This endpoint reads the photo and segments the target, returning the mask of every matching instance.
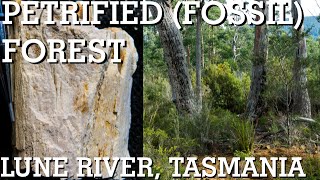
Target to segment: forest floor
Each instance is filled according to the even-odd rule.
[[[253,153],[249,156],[254,156],[257,160],[256,162],[259,162],[259,157],[268,157],[266,158],[275,157],[286,157],[290,160],[290,157],[302,157],[303,161],[305,159],[314,159],[319,161],[320,163],[320,146],[316,147],[316,151],[310,152],[307,150],[305,146],[301,146],[299,147],[295,146],[289,147],[271,147],[270,145],[266,145],[260,144],[262,145],[258,145],[256,146],[260,146],[255,148]],[[226,157],[228,162],[230,163],[232,159],[232,158],[236,156],[231,152],[214,152],[209,156],[214,157]],[[219,172],[219,167],[220,165],[218,160],[213,166],[217,169],[217,175]],[[241,161],[239,165],[240,169],[244,168],[245,162]],[[287,163],[287,165],[286,170],[290,169],[291,166],[291,162],[289,161],[290,163]],[[259,168],[259,164],[257,163],[256,166],[258,173],[262,171]],[[203,158],[208,157],[206,156],[203,156],[199,157],[199,163],[200,161],[201,162]],[[237,179],[235,178],[227,177],[229,178],[219,178],[220,179]],[[275,179],[271,177],[270,173],[269,175],[270,178],[261,178],[264,179]],[[278,168],[277,172],[280,172],[280,165],[276,167]],[[213,172],[207,169],[206,168],[207,173],[211,173]],[[243,179],[253,179],[251,178],[240,178]],[[202,167],[202,164],[200,163],[199,166]],[[217,178],[211,178],[212,179],[219,179]]]
[[[226,157],[229,164],[234,156],[242,158],[239,164],[240,170],[244,168],[245,162],[241,161],[246,157],[255,157],[257,161],[255,163],[258,173],[261,173],[261,164],[259,160],[260,157],[264,157],[268,158],[273,157],[288,157],[288,162],[286,165],[286,171],[290,171],[291,163],[290,157],[302,157],[302,166],[304,170],[306,167],[305,173],[309,175],[309,172],[314,173],[312,177],[311,179],[315,179],[313,177],[314,176],[318,177],[320,169],[320,145],[314,145],[316,144],[306,142],[305,144],[310,144],[308,145],[289,145],[272,140],[272,135],[270,136],[263,133],[256,133],[256,137],[254,147],[252,153],[236,153],[231,150],[228,146],[221,145],[216,145],[212,146],[215,147],[211,153],[212,154],[202,155],[198,156],[199,162],[199,167],[203,167],[201,163],[203,158],[208,157]],[[216,160],[216,163],[212,165],[217,169],[217,175],[219,172],[220,167],[219,161]],[[280,162],[278,162],[277,169],[277,173],[280,173]],[[275,179],[268,173],[270,178],[258,178],[261,179]],[[228,177],[226,178],[218,178],[221,179],[237,179],[235,178]],[[208,173],[212,173],[212,171],[205,169]],[[255,179],[253,178],[240,178],[243,179]],[[284,136],[284,134],[280,133],[279,136]],[[213,179],[219,179],[217,178],[210,178]],[[268,162],[271,164],[271,161]]]

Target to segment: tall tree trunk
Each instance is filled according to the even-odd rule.
[[[175,104],[177,109],[180,114],[191,114],[195,112],[194,94],[190,77],[186,61],[186,56],[181,34],[173,22],[173,18],[172,9],[169,1],[161,0],[152,0],[161,5],[164,14],[161,22],[157,24],[157,27],[163,47],[165,59],[168,69],[169,78],[172,90],[173,97],[173,101]],[[151,11],[154,16],[157,15],[157,10],[152,6]]]
[[[213,38],[214,40],[214,26],[211,26],[211,33],[210,33],[212,41],[211,43],[211,47],[212,49],[211,50],[213,51],[210,51],[210,60],[209,58],[210,62],[213,62],[213,57],[215,57],[215,48]]]
[[[204,70],[205,66],[205,55],[204,44],[203,35],[201,35],[202,43],[201,41],[202,45],[202,67]]]
[[[187,60],[188,66],[191,66],[190,57],[190,46],[187,46]]]
[[[201,51],[202,53],[201,44],[202,43],[201,36],[201,11],[199,10],[197,10],[197,16],[196,33],[196,96],[199,109],[203,108],[202,107],[202,103],[201,86],[201,66],[202,60]]]
[[[254,56],[252,60],[252,65],[253,63],[252,70],[251,83],[249,95],[247,105],[247,115],[250,120],[253,121],[257,120],[262,114],[264,110],[265,104],[263,98],[263,94],[265,89],[266,83],[266,63],[268,56],[268,42],[267,29],[268,31],[267,25],[262,25],[260,26],[256,26],[255,29],[254,52]],[[265,9],[265,15],[267,11]]]
[[[306,68],[307,54],[306,39],[304,36],[304,26],[302,25],[300,29],[296,30],[294,29],[293,31],[296,48],[295,53],[296,51],[292,73],[293,71],[293,113],[294,113],[301,116],[310,118],[311,116],[311,105],[307,87],[307,79]],[[294,21],[295,23],[298,17],[297,11],[293,8],[293,13]],[[299,3],[301,3],[301,0],[298,0]]]
[[[237,50],[238,50],[237,44],[239,36],[238,32],[240,27],[238,26],[235,27],[235,32],[233,38],[232,46],[233,54],[233,61],[236,62],[238,55],[239,55]]]

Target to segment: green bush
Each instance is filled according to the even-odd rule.
[[[171,175],[174,173],[174,166],[170,165],[168,161],[169,157],[176,157],[181,156],[179,148],[180,149],[184,147],[188,149],[191,146],[195,146],[195,144],[190,143],[181,139],[181,143],[179,144],[177,139],[173,138],[170,137],[165,131],[158,129],[157,130],[149,128],[144,128],[144,142],[143,149],[145,158],[146,157],[150,157],[153,161],[154,162],[153,166],[154,174],[156,173],[160,173],[161,175],[161,179],[172,179]],[[184,169],[183,167],[178,168],[180,169],[181,173],[183,173]]]
[[[319,70],[309,70],[308,73],[308,90],[311,102],[312,108],[314,114],[320,112],[320,95],[319,97],[320,91],[320,80],[319,78],[320,74]]]
[[[170,174],[174,172],[174,167],[169,165],[168,160],[169,157],[179,155],[176,150],[176,146],[167,148],[168,144],[167,144],[170,139],[170,137],[164,131],[160,130],[156,130],[149,128],[144,128],[144,143],[143,148],[144,152],[144,156],[149,157],[154,160],[152,161],[154,162],[153,169],[156,171],[153,173],[161,173],[162,178],[168,179],[170,178]]]
[[[264,93],[264,98],[269,109],[270,110],[276,113],[282,112],[283,114],[287,113],[287,109],[286,105],[292,101],[291,96],[293,84],[292,77],[292,60],[288,58],[282,58],[275,57],[277,58],[269,58],[267,65],[269,67],[267,73],[267,84],[266,89]],[[288,67],[284,69],[283,67]]]
[[[235,150],[240,151],[247,153],[248,153],[252,152],[254,143],[255,131],[253,124],[249,121],[239,120],[235,120],[237,121],[233,121],[232,128],[233,126],[232,132],[234,139],[234,146]]]
[[[305,179],[312,180],[316,180],[320,179],[320,158],[314,157],[310,157],[305,159],[304,158],[302,166],[304,170],[304,172],[307,176],[307,178]]]
[[[234,74],[231,69],[229,63],[225,62],[226,63],[216,65],[212,64],[207,67],[205,71],[204,81],[206,85],[208,85],[211,91],[211,95],[212,103],[214,107],[220,107],[229,110],[233,112],[240,113],[244,112],[246,106],[246,102],[248,94],[250,87],[250,80],[249,76],[245,73]]]
[[[144,103],[144,110],[143,119],[144,127],[156,128],[164,130],[167,134],[174,134],[175,132],[174,123],[176,122],[173,120],[177,118],[177,112],[175,107],[171,100],[171,91],[169,83],[167,78],[162,77],[162,75],[156,74],[155,75],[147,74],[149,75],[144,77],[143,99]]]
[[[240,157],[241,160],[245,160],[246,157],[251,157],[252,156],[251,152],[245,152],[236,150],[234,153],[235,158],[236,157]]]

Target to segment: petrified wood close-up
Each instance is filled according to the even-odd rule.
[[[137,67],[138,55],[132,37],[119,28],[111,28],[99,29],[93,26],[79,26],[51,25],[25,26],[21,26],[22,14],[14,19],[14,25],[8,28],[9,39],[21,39],[23,43],[30,39],[37,39],[44,42],[48,50],[47,39],[61,39],[67,43],[68,39],[84,39],[88,41],[95,39],[126,39],[126,47],[120,50],[122,64],[114,64],[110,63],[113,48],[102,48],[109,56],[109,60],[102,64],[65,64],[59,63],[50,65],[47,61],[37,64],[31,64],[23,59],[21,55],[21,48],[17,46],[17,52],[13,57],[14,64],[12,68],[13,98],[15,117],[13,140],[14,156],[27,157],[68,157],[69,161],[65,170],[69,172],[69,176],[75,178],[78,171],[76,157],[120,157],[129,156],[128,144],[131,119],[131,92],[134,74]],[[37,57],[40,52],[39,46],[33,45],[28,50],[29,57]],[[82,53],[78,53],[76,59],[93,53],[88,48],[82,47]],[[40,17],[41,22],[46,18],[47,14],[46,10],[36,10],[36,16]],[[59,12],[55,11],[54,18],[58,23],[60,18]],[[65,51],[67,60],[70,55],[68,45]],[[119,165],[116,174],[119,175],[121,171],[121,165]],[[104,169],[102,169],[104,177],[108,177]]]

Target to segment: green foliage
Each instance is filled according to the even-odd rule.
[[[166,142],[171,139],[169,139],[169,137],[164,131],[160,130],[156,130],[148,128],[144,128],[144,144],[143,148],[144,152],[144,156],[152,158],[155,162],[153,166],[154,173],[161,173],[161,178],[164,179],[171,179],[171,174],[175,173],[174,172],[174,167],[169,165],[168,162],[169,157],[172,157],[179,156],[178,152],[176,150],[177,146],[169,147],[165,147]]]
[[[250,85],[250,80],[249,76],[245,73],[241,73],[237,76],[231,69],[229,63],[224,63],[217,65],[213,64],[207,67],[205,74],[204,80],[206,84],[207,84],[211,91],[211,95],[212,103],[214,107],[219,107],[230,110],[230,111],[239,113],[244,112],[246,104],[247,96],[249,91]]]
[[[320,177],[320,158],[318,157],[311,157],[304,159],[302,164],[303,170],[304,168],[304,173],[307,174],[307,180],[318,180]]]
[[[267,76],[267,85],[266,90],[264,94],[264,98],[269,107],[271,111],[278,113],[280,112],[287,113],[287,103],[289,103],[292,101],[291,96],[293,84],[292,79],[292,73],[291,69],[292,65],[292,61],[289,60],[291,59],[282,58],[284,59],[275,58],[271,58],[268,63],[268,67],[273,67],[268,69]]]
[[[162,72],[166,72],[166,66],[165,61],[163,58],[163,49],[162,49],[160,40],[159,35],[154,26],[146,26],[144,29],[144,40],[143,47],[144,45],[143,52],[144,68],[144,72],[148,73],[149,72],[153,72],[157,71]],[[158,68],[153,68],[156,67]]]
[[[152,158],[154,163],[153,168],[154,171],[161,174],[161,179],[172,179],[171,175],[174,173],[174,166],[170,165],[168,161],[169,157],[187,156],[186,152],[197,147],[198,146],[195,140],[190,139],[186,138],[175,138],[167,134],[164,130],[158,129],[157,130],[146,127],[144,130],[144,156]],[[179,167],[182,174],[184,169],[185,168]]]
[[[320,91],[320,81],[319,77],[320,75],[319,71],[320,69],[320,65],[319,68],[319,70],[313,71],[309,70],[308,73],[308,90],[312,105],[312,108],[315,113],[319,113],[320,111],[320,95],[319,97]]]
[[[268,130],[270,133],[275,134],[279,132],[280,131],[279,127],[278,122],[272,121],[271,125]]]
[[[236,157],[240,157],[242,159],[240,160],[244,160],[246,157],[250,157],[253,155],[249,152],[250,153],[236,150],[234,153],[235,158]]]
[[[312,109],[315,114],[320,113],[320,95],[319,97],[320,91],[320,52],[319,47],[320,43],[320,39],[319,38],[316,42],[313,38],[308,38],[308,52],[309,58],[308,56],[309,61],[308,76],[308,90],[312,106]]]
[[[319,140],[320,134],[320,118],[319,116],[314,118],[315,122],[310,122],[302,129],[303,136],[302,141],[308,142],[312,144],[320,144],[320,138]]]
[[[207,125],[210,130],[210,132],[207,137],[213,140],[215,144],[218,144],[223,145],[227,140],[227,146],[229,146],[230,147],[233,140],[233,137],[230,131],[232,129],[232,125],[234,121],[238,121],[239,119],[235,114],[227,110],[219,108],[217,109],[213,109],[212,107],[212,110],[206,110],[208,111],[203,114],[207,114],[209,117],[210,122],[210,126]]]
[[[202,72],[202,84],[203,102],[201,112],[191,117],[179,117],[171,98],[171,89],[167,73],[167,66],[164,59],[159,34],[153,26],[145,26],[144,32],[144,155],[150,157],[154,160],[154,169],[162,174],[161,179],[171,179],[173,168],[167,162],[169,156],[183,156],[212,154],[215,150],[226,152],[233,151],[234,155],[243,158],[251,155],[254,145],[255,129],[252,123],[240,118],[245,111],[250,85],[250,78],[253,54],[254,30],[251,26],[236,27],[225,24],[219,27],[215,26],[209,26],[203,22],[202,27],[202,44],[204,66]],[[292,69],[296,45],[292,37],[291,31],[279,26],[269,26],[269,56],[267,62],[267,85],[264,94],[265,103],[267,110],[259,120],[259,127],[271,135],[267,138],[279,146],[284,142],[286,127],[285,117],[289,112],[292,105],[292,88],[294,83],[292,79]],[[316,117],[320,112],[320,49],[319,51],[320,41],[312,37],[307,37],[308,57],[306,65],[308,76],[308,90],[312,105],[313,117],[318,123],[309,123],[301,128],[293,127],[292,132],[299,130],[303,135],[299,141],[312,144],[319,143],[320,119]],[[189,68],[194,88],[195,86],[195,26],[187,26],[181,31],[185,48],[190,52],[186,54],[191,62]],[[319,179],[319,165],[318,160],[306,159],[303,166],[310,179]],[[214,18],[219,15],[219,11],[209,11],[209,17]],[[234,59],[233,48],[234,42],[238,57]]]
[[[264,98],[270,110],[276,113],[282,112],[284,114],[288,113],[287,106],[291,101],[292,85],[293,87],[292,76],[292,70],[294,55],[294,43],[290,33],[282,28],[277,26],[273,27],[270,27],[269,50],[269,57],[267,63],[267,84],[266,89],[264,94]]]
[[[232,132],[234,138],[234,142],[236,150],[248,153],[252,152],[254,143],[255,131],[253,124],[249,121],[237,120],[239,121],[233,121],[232,128],[233,126]]]
[[[171,91],[169,83],[167,79],[160,74],[152,74],[146,73],[146,76],[144,76],[144,88],[143,92],[144,98],[144,127],[149,127],[153,128],[156,127],[161,129],[164,128],[170,133],[174,133],[174,123],[173,119],[177,118],[177,113],[174,105],[171,101]]]

